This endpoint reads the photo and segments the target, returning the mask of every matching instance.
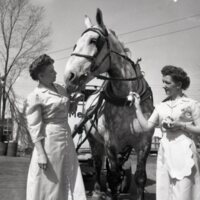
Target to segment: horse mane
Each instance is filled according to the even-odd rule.
[[[126,56],[128,56],[130,59],[131,51],[129,48],[125,47],[125,44],[119,40],[118,36],[116,35],[115,31],[114,31],[111,29],[108,30],[115,36],[115,37],[118,41],[121,46],[121,47],[123,50]]]

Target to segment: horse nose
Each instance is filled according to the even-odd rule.
[[[86,72],[85,74],[84,74],[79,77],[79,81],[82,82],[80,81],[85,81],[87,79],[88,75]]]
[[[84,74],[82,74],[79,78],[79,82],[82,83],[86,81],[88,77],[88,74],[86,73]]]

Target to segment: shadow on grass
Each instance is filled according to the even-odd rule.
[[[132,181],[130,191],[131,196],[130,200],[135,200],[137,196],[136,195],[137,191],[136,193],[136,186],[134,178],[134,175],[132,175]],[[155,193],[151,192],[149,192],[145,190],[145,200],[155,200],[156,198]],[[146,187],[155,185],[156,182],[154,181],[156,180],[148,179],[147,180]]]

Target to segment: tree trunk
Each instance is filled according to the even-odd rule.
[[[3,87],[2,98],[2,108],[1,112],[2,110],[1,116],[1,120],[2,126],[0,128],[0,142],[4,141],[3,140],[3,134],[5,122],[4,124],[5,120],[5,118],[6,104],[7,100],[5,87]]]

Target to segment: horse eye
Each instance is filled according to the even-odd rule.
[[[90,40],[90,44],[96,44],[97,43],[97,39],[94,38]]]

